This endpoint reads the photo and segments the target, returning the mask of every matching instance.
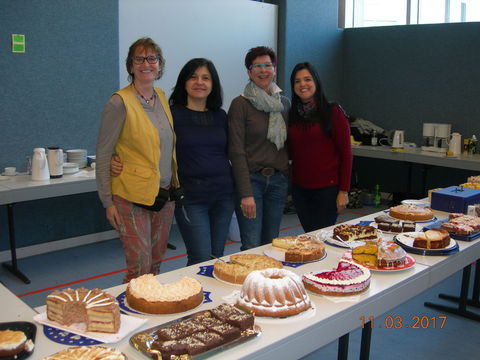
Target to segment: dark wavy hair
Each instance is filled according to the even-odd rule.
[[[249,69],[250,71],[250,67],[255,59],[258,57],[263,56],[270,56],[272,62],[276,67],[277,60],[275,52],[272,48],[264,46],[257,46],[259,47],[251,48],[247,53],[245,59],[245,65],[248,71]]]
[[[297,64],[292,71],[290,78],[292,97],[292,105],[290,109],[289,122],[291,125],[296,124],[304,124],[306,125],[314,123],[320,123],[327,136],[331,138],[332,132],[331,107],[332,105],[327,99],[325,94],[318,74],[313,65],[308,62],[303,62]],[[306,117],[301,115],[298,110],[302,104],[301,100],[295,92],[294,87],[296,74],[305,68],[311,75],[315,84],[316,90],[314,94],[314,100],[317,108],[313,113]]]
[[[126,66],[128,74],[129,74],[128,79],[132,84],[134,80],[134,74],[130,71],[133,64],[133,57],[135,52],[138,48],[147,49],[152,49],[154,53],[155,53],[159,60],[159,73],[155,79],[157,80],[161,78],[163,74],[165,63],[165,59],[163,58],[163,54],[161,49],[158,44],[155,43],[150,37],[144,37],[137,40],[130,46],[126,60]]]
[[[210,110],[216,110],[220,109],[223,103],[222,96],[222,90],[219,77],[213,62],[204,58],[194,58],[187,62],[181,70],[178,76],[177,81],[169,100],[169,104],[172,106],[178,104],[186,106],[188,99],[188,94],[185,87],[187,81],[195,72],[199,67],[206,66],[211,75],[212,83],[212,89],[207,98],[207,102],[206,107]]]

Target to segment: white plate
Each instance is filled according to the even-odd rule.
[[[442,252],[444,251],[453,249],[456,245],[456,241],[455,240],[451,238],[450,241],[449,246],[448,244],[445,248],[435,249],[427,249],[413,246],[413,242],[415,237],[422,233],[423,232],[408,232],[410,233],[405,233],[397,234],[396,239],[398,241],[405,245],[415,249],[423,250],[427,250],[430,252],[436,252],[434,251]]]
[[[73,333],[105,343],[115,343],[126,337],[129,333],[138,328],[148,321],[145,319],[121,314],[120,317],[121,324],[118,333],[113,334],[109,333],[93,332],[87,332],[85,329],[86,324],[73,324],[70,326],[65,326],[53,321],[49,320],[45,312],[33,316],[33,318],[36,322]]]
[[[324,232],[322,236],[323,236],[325,243],[326,243],[333,246],[342,248],[346,248],[348,249],[354,247],[360,243],[361,242],[367,240],[359,240],[343,241],[333,238],[333,230],[329,230],[329,231]],[[377,238],[373,239],[366,239],[369,241],[376,241],[382,238],[381,236],[377,236]],[[378,234],[376,235],[381,235],[379,230]]]
[[[128,303],[126,296],[123,296],[121,300],[124,306],[120,308],[122,309],[120,310],[131,313],[132,315],[153,316],[157,316],[155,317],[166,315],[181,315],[189,312],[199,307],[204,304],[205,298],[205,294],[204,297],[201,303],[196,306],[197,307],[182,312],[166,314],[158,314],[142,312],[131,307]],[[121,295],[125,295],[124,291]],[[117,297],[118,301],[119,297]]]
[[[213,270],[212,274],[214,278],[220,282],[221,282],[228,285],[239,286],[241,287],[243,284],[234,283],[223,280],[217,277],[214,271]]]
[[[13,174],[7,174],[4,172],[0,175],[5,176],[15,176],[19,174],[20,173],[16,172]]]
[[[412,268],[415,265],[416,261],[411,255],[407,254],[406,257],[406,261],[404,265],[399,266],[391,268],[387,268],[372,266],[367,265],[363,264],[359,264],[367,268],[372,271],[384,272],[388,273],[389,272],[394,272],[401,271]],[[352,259],[352,253],[351,251],[347,251],[341,258],[345,259],[356,262],[356,261]]]
[[[421,200],[405,199],[407,200],[402,200],[401,203],[405,205],[413,205],[421,207],[429,207],[431,203],[425,200]]]
[[[263,251],[265,255],[285,263],[285,249],[275,247],[271,245],[270,246],[270,247],[265,248],[264,251]],[[327,254],[326,249],[324,253],[324,254],[320,259],[307,262],[294,262],[301,264],[315,262],[319,261],[325,258]],[[288,262],[295,263],[291,261],[290,261]]]

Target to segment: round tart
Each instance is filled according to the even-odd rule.
[[[78,346],[74,347],[71,347],[43,359],[44,360],[109,360],[127,360],[127,357],[123,353],[116,349],[102,346]]]
[[[398,219],[405,220],[420,221],[424,221],[433,219],[434,215],[432,210],[426,207],[422,207],[413,205],[407,205],[403,204],[390,208],[389,213],[391,217]]]
[[[27,337],[23,331],[6,330],[0,330],[0,357],[14,356],[18,354],[24,350],[27,341]]]
[[[246,278],[252,271],[270,268],[282,268],[283,266],[281,262],[268,256],[252,254],[239,254],[230,256],[230,262],[226,263],[222,261],[215,262],[214,267],[214,274],[218,279],[235,284],[242,284]]]

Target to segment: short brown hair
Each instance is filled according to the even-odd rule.
[[[275,52],[272,48],[265,46],[257,46],[259,47],[251,48],[247,53],[245,59],[245,65],[248,71],[250,68],[253,62],[257,57],[264,56],[270,56],[272,62],[275,67],[276,65],[276,56]]]
[[[133,57],[137,48],[152,49],[155,53],[159,60],[159,72],[156,78],[156,81],[162,77],[164,69],[165,61],[163,57],[162,51],[158,44],[155,43],[152,39],[148,37],[144,37],[137,40],[130,46],[126,60],[126,66],[128,74],[129,74],[128,79],[133,83],[134,79],[134,75],[130,70],[133,64]]]

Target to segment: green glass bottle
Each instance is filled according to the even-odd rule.
[[[374,188],[373,206],[375,207],[379,207],[381,203],[380,185],[378,184],[376,184]]]

